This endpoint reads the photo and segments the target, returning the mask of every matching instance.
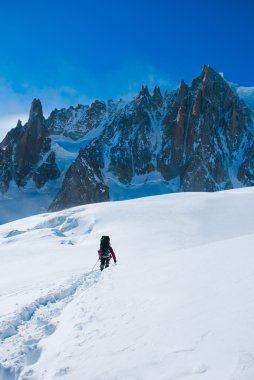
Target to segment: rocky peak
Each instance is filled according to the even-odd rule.
[[[15,176],[14,177],[16,182],[18,186],[24,186],[26,183],[28,178],[30,178],[36,166],[45,154],[50,150],[51,142],[45,120],[43,115],[41,103],[39,99],[34,99],[31,106],[28,122],[24,126],[24,130],[20,137],[16,142],[16,146],[14,150],[15,154],[14,165]]]
[[[58,178],[60,172],[55,161],[55,155],[50,151],[51,147],[51,141],[44,117],[43,116],[41,103],[39,99],[33,99],[28,122],[23,127],[21,121],[18,121],[17,126],[8,132],[0,147],[5,148],[0,154],[0,191],[4,192],[8,190],[10,181],[14,180],[18,186],[24,187],[29,179],[33,178],[35,185],[39,188],[43,186],[48,180]]]
[[[167,88],[164,93],[164,98],[168,98],[169,94]]]
[[[189,89],[188,85],[183,81],[185,80],[181,80],[180,86],[179,87],[177,91],[177,98],[180,102],[184,99],[187,94],[189,90]]]
[[[22,126],[22,121],[20,120],[18,120],[16,128],[20,129],[24,128]]]
[[[208,74],[208,76],[211,71],[212,70],[209,64],[207,65],[208,64],[204,64],[202,68],[201,75],[202,79],[203,78]]]
[[[152,98],[149,92],[148,87],[147,85],[142,85],[142,87],[139,93],[135,99],[136,102],[140,109],[149,108],[151,104]]]
[[[191,87],[192,90],[197,90],[200,88],[210,88],[213,90],[215,90],[223,87],[230,88],[229,86],[222,76],[208,65],[204,65],[202,69],[202,71],[199,77],[195,78],[192,82]]]
[[[91,124],[93,119],[95,118],[96,120],[100,119],[102,115],[106,112],[106,106],[105,102],[99,101],[100,100],[95,100],[89,107],[87,111],[87,115],[88,121],[87,119],[88,124]]]
[[[5,148],[11,143],[14,142],[18,141],[18,140],[24,132],[24,126],[23,128],[22,123],[19,119],[16,127],[11,129],[7,134],[3,140],[0,144],[0,147]]]
[[[222,80],[224,81],[224,80],[220,74],[216,71],[209,66],[211,65],[204,65],[202,69],[201,75],[201,79],[203,83],[209,83]]]
[[[161,98],[162,97],[161,93],[160,88],[159,86],[155,86],[153,92],[152,96],[154,97],[158,97]]]
[[[152,98],[154,102],[157,106],[161,107],[163,103],[163,99],[159,86],[155,86],[153,91]]]
[[[212,85],[216,82],[220,81],[220,79],[224,79],[219,74],[208,65],[203,65],[201,73],[199,76],[193,79],[190,87],[193,92],[194,93],[202,87],[204,88],[204,87]]]
[[[146,85],[142,85],[141,89],[137,97],[137,99],[139,99],[145,97],[151,97],[150,92],[149,94],[148,86]]]
[[[32,104],[30,109],[29,120],[30,121],[31,121],[36,118],[38,118],[42,120],[44,119],[43,115],[42,106],[40,99],[33,99]]]
[[[53,135],[61,135],[69,137],[73,140],[77,140],[84,137],[92,128],[97,128],[101,121],[102,121],[107,110],[107,108],[110,108],[109,104],[98,100],[96,100],[89,105],[83,105],[79,104],[75,107],[71,106],[68,109],[64,108],[60,110],[54,110],[46,121],[46,124],[50,134]]]
[[[221,109],[221,113],[226,112],[232,111],[233,105],[239,102],[238,98],[234,93],[229,84],[225,81],[223,77],[209,66],[208,65],[204,65],[200,76],[196,78],[192,81],[191,88],[191,92],[195,99],[195,103],[193,109],[194,114],[199,114],[200,112],[204,112],[207,114],[212,112],[211,107],[213,107],[214,111],[218,113]]]
[[[106,108],[105,102],[99,101],[100,100],[96,100],[92,103],[91,104],[89,108],[91,111],[98,112],[104,111]]]
[[[28,121],[25,126],[25,135],[29,136],[28,137],[24,137],[24,142],[25,140],[26,144],[32,143],[31,148],[32,149],[41,148],[42,139],[43,141],[49,135],[44,116],[43,117],[42,105],[40,100],[38,99],[34,99],[31,106]],[[33,143],[35,143],[37,147],[33,147]]]

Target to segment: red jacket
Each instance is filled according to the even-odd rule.
[[[116,264],[116,262],[117,262],[115,253],[114,252],[112,247],[110,245],[109,249],[111,254],[111,256]],[[100,259],[101,257],[101,252],[99,248],[98,253]]]

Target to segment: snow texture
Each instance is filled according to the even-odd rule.
[[[125,201],[82,206],[60,212],[41,214],[0,226],[0,380],[48,380],[60,378],[67,380],[182,380],[252,380],[254,376],[254,295],[254,258],[253,254],[254,234],[254,189],[249,188],[213,193],[187,193],[171,194]],[[96,263],[99,238],[105,234],[110,234],[112,245],[117,255],[118,265],[111,264],[107,270],[100,272]]]

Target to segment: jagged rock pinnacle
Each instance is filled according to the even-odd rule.
[[[20,120],[18,120],[16,127],[17,128],[22,128],[22,121]]]
[[[161,107],[163,103],[163,98],[159,87],[157,86],[155,86],[153,91],[152,98],[154,103],[157,107]]]
[[[201,78],[203,82],[208,82],[212,80],[213,81],[219,79],[223,79],[219,73],[210,67],[210,65],[203,65],[203,66],[201,74]]]
[[[138,98],[145,96],[150,97],[150,92],[149,94],[148,86],[146,85],[142,85],[142,87],[138,95]]]
[[[178,92],[178,98],[181,99],[187,94],[188,90],[188,85],[183,81],[185,80],[181,80],[180,87],[179,85]]]
[[[160,87],[159,86],[155,86],[153,92],[152,96],[158,98],[162,98],[161,91],[160,92]]]
[[[40,99],[33,99],[32,104],[30,110],[29,119],[32,119],[36,117],[40,118],[44,118],[43,117],[42,105]]]

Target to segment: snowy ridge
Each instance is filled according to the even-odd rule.
[[[214,193],[184,193],[142,198],[135,200],[82,206],[51,214],[42,214],[0,226],[0,283],[1,325],[0,380],[51,380],[60,377],[66,380],[100,379],[171,380],[183,379],[200,380],[229,379],[250,380],[254,374],[253,320],[254,300],[253,296],[254,276],[254,261],[252,249],[254,242],[254,190],[250,188]],[[101,273],[97,267],[90,273],[96,263],[99,238],[104,234],[109,234],[119,263]]]

